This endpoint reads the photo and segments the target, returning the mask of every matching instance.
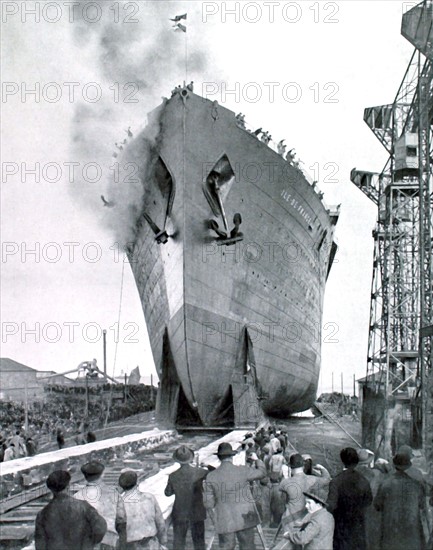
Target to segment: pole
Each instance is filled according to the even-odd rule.
[[[103,365],[105,382],[107,382],[107,365],[106,358],[106,336],[107,332],[105,328],[103,331]]]
[[[356,393],[355,378],[355,374],[353,374],[353,396],[356,397]]]
[[[126,404],[127,398],[127,375],[125,371],[124,378],[124,401]]]
[[[86,372],[85,377],[85,417],[87,420],[88,414],[88,407],[89,403],[88,392],[88,377]]]
[[[28,386],[27,377],[25,380],[25,423],[24,427],[26,435],[27,437],[28,435]]]
[[[150,394],[151,392],[150,399],[152,405],[153,403],[153,374],[151,374],[151,387]]]
[[[185,85],[187,84],[188,78],[188,47],[187,32],[185,32]]]

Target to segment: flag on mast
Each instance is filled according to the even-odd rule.
[[[174,16],[176,17],[169,19],[175,23],[173,27],[175,31],[181,31],[186,33],[187,29],[185,25],[184,25],[179,21],[185,20],[187,19],[187,15],[185,12],[185,14]]]
[[[180,23],[177,23],[174,27],[175,32],[178,31],[183,31],[185,34],[187,30],[185,26]]]
[[[169,19],[172,21],[176,23],[182,20],[183,19],[187,20],[187,15],[186,13],[182,15],[178,15],[173,18]]]

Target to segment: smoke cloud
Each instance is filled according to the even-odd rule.
[[[81,103],[77,105],[72,123],[71,156],[84,164],[95,163],[101,167],[102,175],[94,184],[84,180],[74,182],[71,192],[80,205],[90,209],[114,234],[115,239],[123,246],[134,239],[134,229],[142,207],[144,190],[141,177],[130,177],[131,167],[125,169],[125,161],[140,164],[139,176],[143,176],[150,158],[142,155],[134,161],[133,152],[124,153],[128,145],[146,125],[146,114],[161,103],[161,95],[170,96],[171,90],[185,79],[185,48],[188,39],[188,80],[199,79],[206,66],[206,45],[204,37],[189,32],[195,20],[200,23],[199,8],[192,3],[186,3],[186,7],[176,3],[146,1],[133,3],[139,6],[139,11],[133,18],[139,21],[135,23],[121,23],[127,11],[122,9],[128,2],[119,2],[120,23],[113,22],[114,17],[101,17],[100,21],[93,23],[80,19],[74,26],[74,43],[83,49],[94,81],[102,87],[103,93],[101,99],[94,103]],[[170,17],[188,12],[188,34],[174,31]],[[149,156],[153,140],[157,138],[158,126],[156,121],[147,134],[149,141],[147,149]],[[116,205],[111,208],[105,208],[100,196]],[[101,0],[97,2],[106,13],[108,6]],[[81,2],[75,13],[82,14],[82,6],[86,2]]]

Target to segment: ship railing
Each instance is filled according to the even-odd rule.
[[[292,165],[300,171],[311,186],[314,182],[312,177],[306,169],[302,160],[295,158]],[[257,139],[272,149],[275,153],[279,155],[288,162],[290,162],[285,159],[286,151],[284,153],[280,152],[278,147],[279,143],[272,139],[268,141],[263,141],[259,135],[255,137]],[[253,135],[255,131],[253,127],[244,121],[238,121],[238,126],[242,129]]]

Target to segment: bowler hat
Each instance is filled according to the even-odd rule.
[[[403,445],[399,447],[397,451],[397,454],[404,454],[411,458],[413,457],[413,452],[412,448],[408,445]]]
[[[367,449],[358,449],[357,452],[359,460],[358,465],[363,465],[370,464],[374,456],[373,452]]]
[[[233,456],[237,454],[237,452],[233,450],[231,444],[229,443],[224,442],[219,444],[217,452],[213,454],[215,454],[219,457],[223,458],[224,457],[228,457]]]
[[[173,454],[173,459],[181,464],[187,464],[191,462],[193,460],[194,456],[194,452],[188,447],[184,445],[182,445],[175,450]]]
[[[319,503],[326,506],[328,495],[328,488],[324,485],[320,483],[314,483],[308,490],[302,493],[307,497],[310,498]]]
[[[412,463],[410,458],[407,454],[403,453],[397,453],[393,458],[393,463],[396,469],[402,471],[406,470],[411,467]]]
[[[64,490],[69,485],[71,477],[67,471],[61,470],[56,470],[49,475],[46,481],[47,488],[54,492],[60,492]]]
[[[346,468],[348,468],[351,466],[355,466],[359,463],[359,459],[357,451],[353,448],[349,447],[350,448],[345,448],[341,450],[340,455],[340,457],[342,461]]]
[[[299,468],[303,468],[304,464],[304,460],[300,454],[296,453],[290,457],[290,467],[294,469]]]
[[[130,489],[136,485],[137,481],[137,474],[133,471],[124,471],[119,477],[118,484],[119,482],[120,487],[126,490]]]
[[[86,464],[82,465],[81,470],[85,477],[99,477],[103,472],[105,468],[105,467],[102,463],[95,461],[91,461],[93,462],[84,463]]]

